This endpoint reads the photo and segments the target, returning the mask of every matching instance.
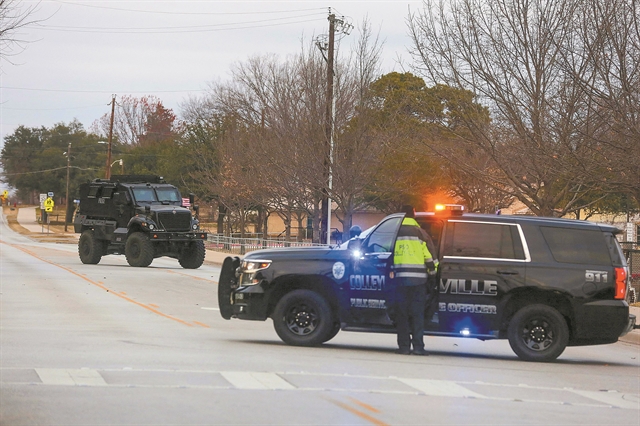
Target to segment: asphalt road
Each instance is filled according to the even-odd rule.
[[[516,358],[506,341],[483,342],[469,339],[425,337],[429,357],[395,355],[395,336],[344,332],[320,348],[293,348],[280,342],[270,322],[224,321],[217,310],[216,285],[219,268],[208,264],[196,270],[182,270],[174,259],[156,259],[150,268],[130,268],[122,256],[106,256],[99,265],[81,265],[74,245],[35,242],[11,232],[2,220],[0,231],[0,425],[405,425],[445,424],[640,425],[640,346],[622,342],[612,345],[570,348],[553,364],[524,363]]]

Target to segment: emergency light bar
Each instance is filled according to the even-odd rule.
[[[437,204],[436,203],[435,208],[436,213],[442,213],[454,215],[462,215],[464,211],[464,206],[456,204]]]

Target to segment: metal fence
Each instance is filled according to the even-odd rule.
[[[231,237],[215,234],[208,234],[206,247],[213,250],[243,255],[247,253],[255,250],[271,248],[296,247],[308,247],[313,246],[326,247],[326,244],[319,244],[308,241],[286,241],[282,239],[243,238]]]
[[[627,262],[629,269],[631,281],[631,286],[635,291],[634,297],[640,293],[640,244],[636,243],[626,242],[621,243]],[[633,300],[634,302],[637,300]]]

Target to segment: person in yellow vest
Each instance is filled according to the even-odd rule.
[[[394,249],[393,258],[393,280],[395,287],[395,293],[393,299],[393,309],[395,316],[398,349],[396,353],[403,354],[428,355],[424,348],[423,336],[424,328],[424,319],[428,277],[436,275],[437,264],[428,247],[427,243],[430,239],[415,220],[415,209],[411,206],[403,206],[402,210],[405,215],[399,230]]]

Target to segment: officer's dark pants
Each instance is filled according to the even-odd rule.
[[[426,285],[421,285],[413,286],[399,285],[396,290],[395,311],[395,319],[398,345],[401,350],[410,349],[412,344],[414,350],[419,350],[424,349],[423,337],[424,327],[424,318],[426,298]]]

